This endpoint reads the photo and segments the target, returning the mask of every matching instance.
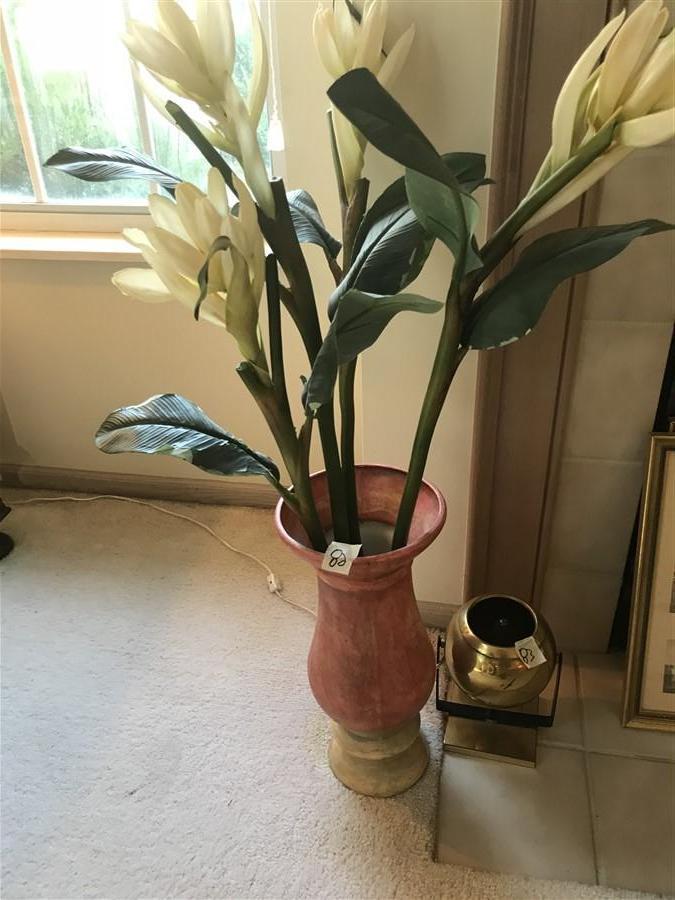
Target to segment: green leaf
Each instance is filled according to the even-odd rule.
[[[479,297],[472,310],[465,333],[464,343],[474,349],[489,349],[505,345],[526,335],[534,328],[555,288],[566,279],[597,267],[617,255],[637,237],[673,229],[673,225],[658,220],[650,219],[626,224],[569,229],[547,235],[535,241],[523,251],[514,267],[499,283]]]
[[[56,168],[84,181],[97,182],[125,179],[143,179],[158,183],[173,195],[176,186],[181,180],[159,165],[149,157],[129,147],[93,149],[77,147],[67,147],[56,152],[43,165]]]
[[[336,309],[348,291],[354,289],[377,295],[389,295],[399,293],[418,276],[430,252],[433,242],[408,206],[405,204],[386,214],[372,225],[349,270],[330,298],[328,307],[329,317],[333,317]]]
[[[293,223],[299,243],[312,243],[319,246],[335,260],[341,248],[341,243],[337,240],[327,231],[315,202],[309,193],[303,190],[295,190],[287,193],[287,198]]]
[[[441,240],[448,248],[457,260],[466,245],[463,275],[482,267],[482,261],[472,246],[471,241],[466,242],[466,237],[473,235],[480,211],[477,202],[470,194],[456,191],[434,179],[407,168],[405,178],[405,183],[409,203],[417,218],[428,234]],[[459,203],[463,209],[463,218],[458,207]]]
[[[434,236],[429,234],[409,207],[406,192],[405,177],[401,177],[391,184],[373,204],[364,218],[357,234],[352,265],[330,298],[328,310],[331,318],[342,296],[349,290],[354,288],[371,294],[390,295],[403,290],[419,275],[433,244]],[[443,157],[444,164],[461,179],[463,188],[474,189],[485,181],[485,159],[482,154],[464,153],[450,153]],[[437,188],[444,189],[439,183],[434,182]]]
[[[306,407],[313,412],[331,400],[339,366],[351,361],[376,341],[393,316],[402,311],[413,311],[423,313],[433,313],[442,308],[443,303],[413,294],[399,294],[395,296],[380,296],[368,294],[357,290],[349,290],[342,298],[325,339],[315,360],[305,392]]]
[[[173,456],[187,461],[207,472],[220,475],[262,475],[273,483],[279,481],[279,470],[273,461],[264,455],[249,448],[241,441],[215,423],[196,404],[177,394],[164,394],[151,397],[142,404],[125,407],[114,411],[106,418],[95,435],[95,442],[98,448],[107,453],[135,452]]]
[[[457,190],[457,181],[433,145],[393,97],[379,83],[376,77],[366,68],[357,68],[348,72],[331,85],[327,94],[335,106],[339,109],[373,146],[405,167],[422,173]]]
[[[358,230],[354,243],[353,256],[357,255],[369,231],[378,220],[396,209],[408,203],[405,181],[405,176],[401,176],[384,190],[365,215]],[[446,166],[457,179],[458,184],[463,191],[470,193],[480,186],[492,182],[485,178],[485,155],[468,152],[445,153],[441,158]]]

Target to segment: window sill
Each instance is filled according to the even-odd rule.
[[[117,233],[75,232],[5,231],[0,234],[0,259],[64,260],[81,261],[138,262],[141,258],[141,254]]]

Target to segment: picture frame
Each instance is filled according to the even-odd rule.
[[[636,567],[631,608],[627,664],[624,695],[623,726],[660,731],[675,731],[675,432],[666,434],[652,434],[641,508]]]

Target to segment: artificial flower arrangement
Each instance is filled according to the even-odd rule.
[[[166,193],[148,196],[152,226],[124,231],[150,268],[118,271],[112,280],[122,293],[149,302],[175,299],[188,306],[195,318],[223,327],[237,343],[242,359],[237,371],[272,431],[291,484],[284,484],[277,464],[213,422],[195,403],[177,395],[160,395],[109,414],[95,438],[102,451],[171,454],[217,475],[263,475],[276,489],[298,524],[297,539],[320,559],[329,540],[359,546],[367,497],[360,494],[354,455],[354,378],[359,355],[373,345],[394,315],[404,311],[439,315],[439,339],[407,469],[395,491],[391,559],[411,542],[411,524],[422,501],[424,470],[434,431],[455,372],[470,350],[488,350],[521,339],[534,328],[553,290],[564,280],[607,262],[637,237],[673,227],[657,220],[567,229],[547,234],[528,244],[500,280],[489,279],[525,233],[580,196],[634,150],[668,140],[675,132],[673,65],[675,44],[661,0],[646,0],[632,15],[613,18],[580,57],[563,85],[553,112],[551,146],[527,194],[482,246],[475,237],[480,210],[473,191],[486,183],[484,155],[472,152],[439,152],[389,92],[413,44],[413,25],[384,52],[387,0],[367,0],[359,10],[350,0],[338,0],[314,14],[314,42],[330,78],[328,123],[342,220],[341,242],[328,233],[312,196],[302,189],[287,192],[281,179],[269,179],[255,132],[268,94],[267,46],[254,1],[250,2],[254,72],[245,98],[234,83],[235,38],[229,0],[197,0],[194,22],[175,0],[157,2],[156,28],[132,22],[124,39],[148,99],[187,136],[211,166],[206,194],[135,151],[65,149],[47,162],[86,180],[139,177],[159,183]],[[302,388],[303,421],[293,421],[284,371],[281,305],[300,333],[309,361]],[[406,291],[422,270],[436,239],[450,250],[449,286],[443,302]],[[300,244],[319,244],[337,286],[327,302],[330,326],[322,335],[315,294]],[[369,142],[405,169],[372,203],[363,169]],[[332,718],[361,734],[406,721],[402,709],[392,716],[351,717],[323,698],[310,662],[311,687]],[[325,497],[321,500],[309,470],[309,450],[316,425],[323,453]],[[267,300],[267,322],[258,319],[263,289]],[[356,560],[353,571],[365,573],[368,556]],[[343,771],[339,777],[359,789],[361,782]],[[341,415],[338,437],[334,409],[337,400]],[[238,162],[239,176],[224,154]],[[343,763],[330,757],[336,772]]]

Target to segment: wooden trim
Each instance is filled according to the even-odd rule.
[[[270,508],[276,504],[278,496],[275,490],[266,484],[222,479],[217,480],[188,478],[162,477],[49,467],[2,464],[0,470],[1,485],[6,487],[81,493],[99,493],[171,501]]]
[[[466,596],[492,592],[514,594],[538,606],[555,492],[551,486],[559,465],[562,432],[578,340],[583,279],[557,289],[533,335],[503,349],[480,354],[472,466],[472,485],[467,548]],[[526,0],[512,0],[504,5],[504,24],[498,64],[499,89],[491,173],[498,183],[490,204],[490,232],[527,188],[550,144],[550,120],[559,88],[576,58],[606,22],[607,0]],[[584,213],[581,202],[572,205],[526,237],[580,224]]]
[[[487,230],[490,235],[517,203],[521,192],[521,160],[525,129],[526,96],[529,78],[535,0],[509,0],[502,5],[498,57],[494,128],[489,170],[499,176],[490,191],[487,220]],[[479,354],[472,453],[469,518],[465,584],[465,600],[485,592],[484,579],[490,551],[488,535],[492,507],[504,350]],[[509,267],[510,259],[506,259],[497,269],[492,280],[497,278]]]

